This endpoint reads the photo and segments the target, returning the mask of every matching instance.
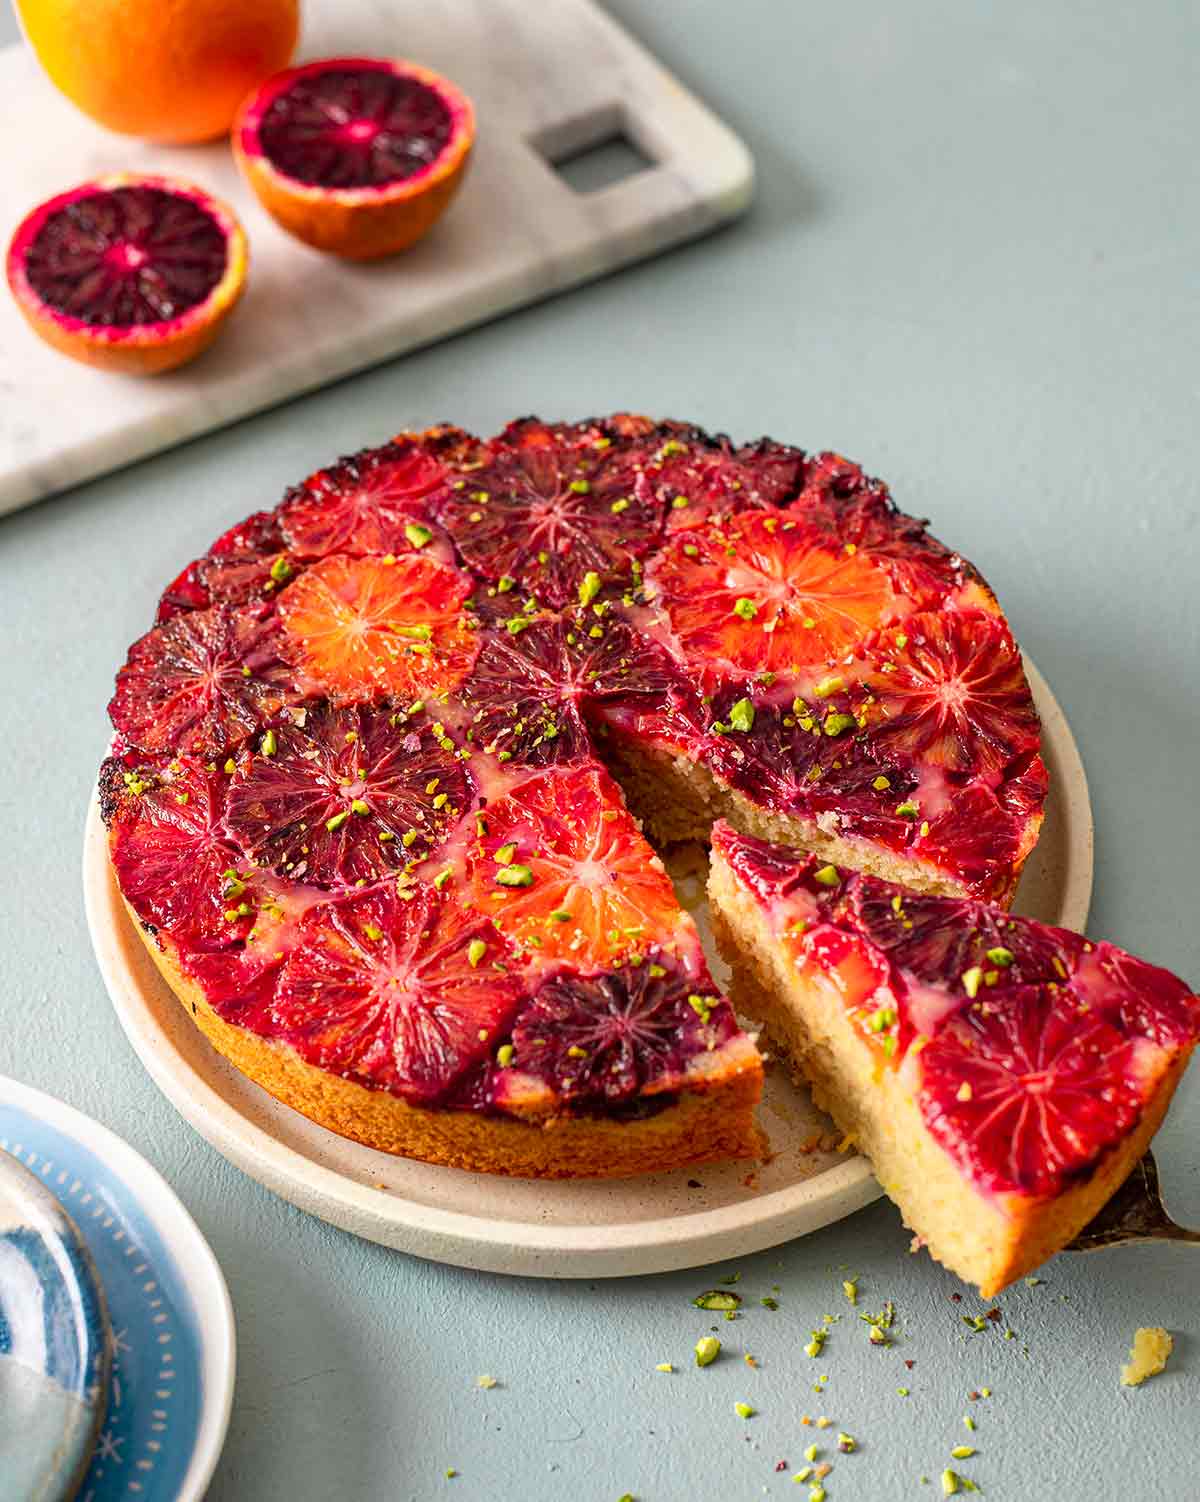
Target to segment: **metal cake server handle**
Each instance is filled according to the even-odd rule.
[[[1069,1251],[1089,1252],[1113,1246],[1158,1240],[1177,1243],[1200,1244],[1200,1231],[1181,1227],[1171,1219],[1163,1204],[1156,1162],[1151,1152],[1147,1151],[1127,1179],[1110,1200],[1067,1247]]]

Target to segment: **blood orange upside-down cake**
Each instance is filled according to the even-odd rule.
[[[844,459],[764,440],[743,447],[685,425],[622,416],[570,426],[521,420],[486,442],[451,427],[404,435],[320,471],[222,537],[165,590],[154,627],[131,647],[110,707],[115,743],[101,773],[101,804],[119,888],[164,976],[217,1047],[272,1094],[334,1130],[385,1150],[482,1171],[545,1176],[613,1175],[757,1153],[761,1058],[709,976],[695,930],[649,841],[707,835],[715,818],[918,893],[1006,905],[1038,832],[1046,789],[1037,718],[1016,645],[993,596],[972,566],[894,506],[885,487]]]

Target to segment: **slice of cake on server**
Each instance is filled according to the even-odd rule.
[[[743,835],[722,822],[714,828],[709,894],[717,940],[734,969],[733,998],[740,1011],[756,1019],[813,1088],[814,1096],[869,1157],[883,1187],[935,1258],[991,1296],[1068,1244],[1127,1176],[1159,1126],[1200,1032],[1200,1000],[1183,981],[1118,949],[979,901],[926,895]]]

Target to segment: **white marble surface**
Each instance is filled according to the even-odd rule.
[[[300,56],[371,53],[406,55],[447,73],[473,97],[480,121],[475,159],[457,201],[428,239],[402,257],[368,266],[350,266],[310,250],[279,231],[244,187],[226,145],[163,149],[105,132],[77,113],[43,78],[27,48],[0,51],[0,232],[5,240],[33,203],[106,170],[158,170],[190,177],[233,203],[251,238],[248,295],[216,346],[192,366],[163,377],[137,380],[92,371],[53,352],[29,331],[9,296],[0,296],[0,513],[410,349],[599,275],[702,233],[737,215],[750,200],[753,167],[741,142],[618,26],[586,0],[431,0],[417,9],[397,0],[340,0],[309,17]],[[593,193],[575,193],[546,160],[595,142],[622,126],[655,166]]]

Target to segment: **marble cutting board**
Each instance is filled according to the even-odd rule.
[[[5,289],[0,292],[0,514],[352,372],[693,238],[738,215],[750,201],[752,160],[736,136],[590,0],[422,0],[312,0],[299,56],[364,53],[403,54],[447,73],[474,98],[481,124],[475,159],[458,200],[427,240],[396,259],[358,267],[318,255],[279,231],[242,184],[226,145],[164,149],[107,133],[80,115],[47,83],[26,47],[0,49],[0,234],[4,242],[33,203],[101,172],[123,169],[168,171],[192,178],[233,203],[250,236],[251,266],[247,297],[216,346],[192,366],[165,376],[139,380],[94,372],[49,350],[28,329]],[[643,169],[594,191],[576,191],[554,165],[622,134],[648,162]]]

